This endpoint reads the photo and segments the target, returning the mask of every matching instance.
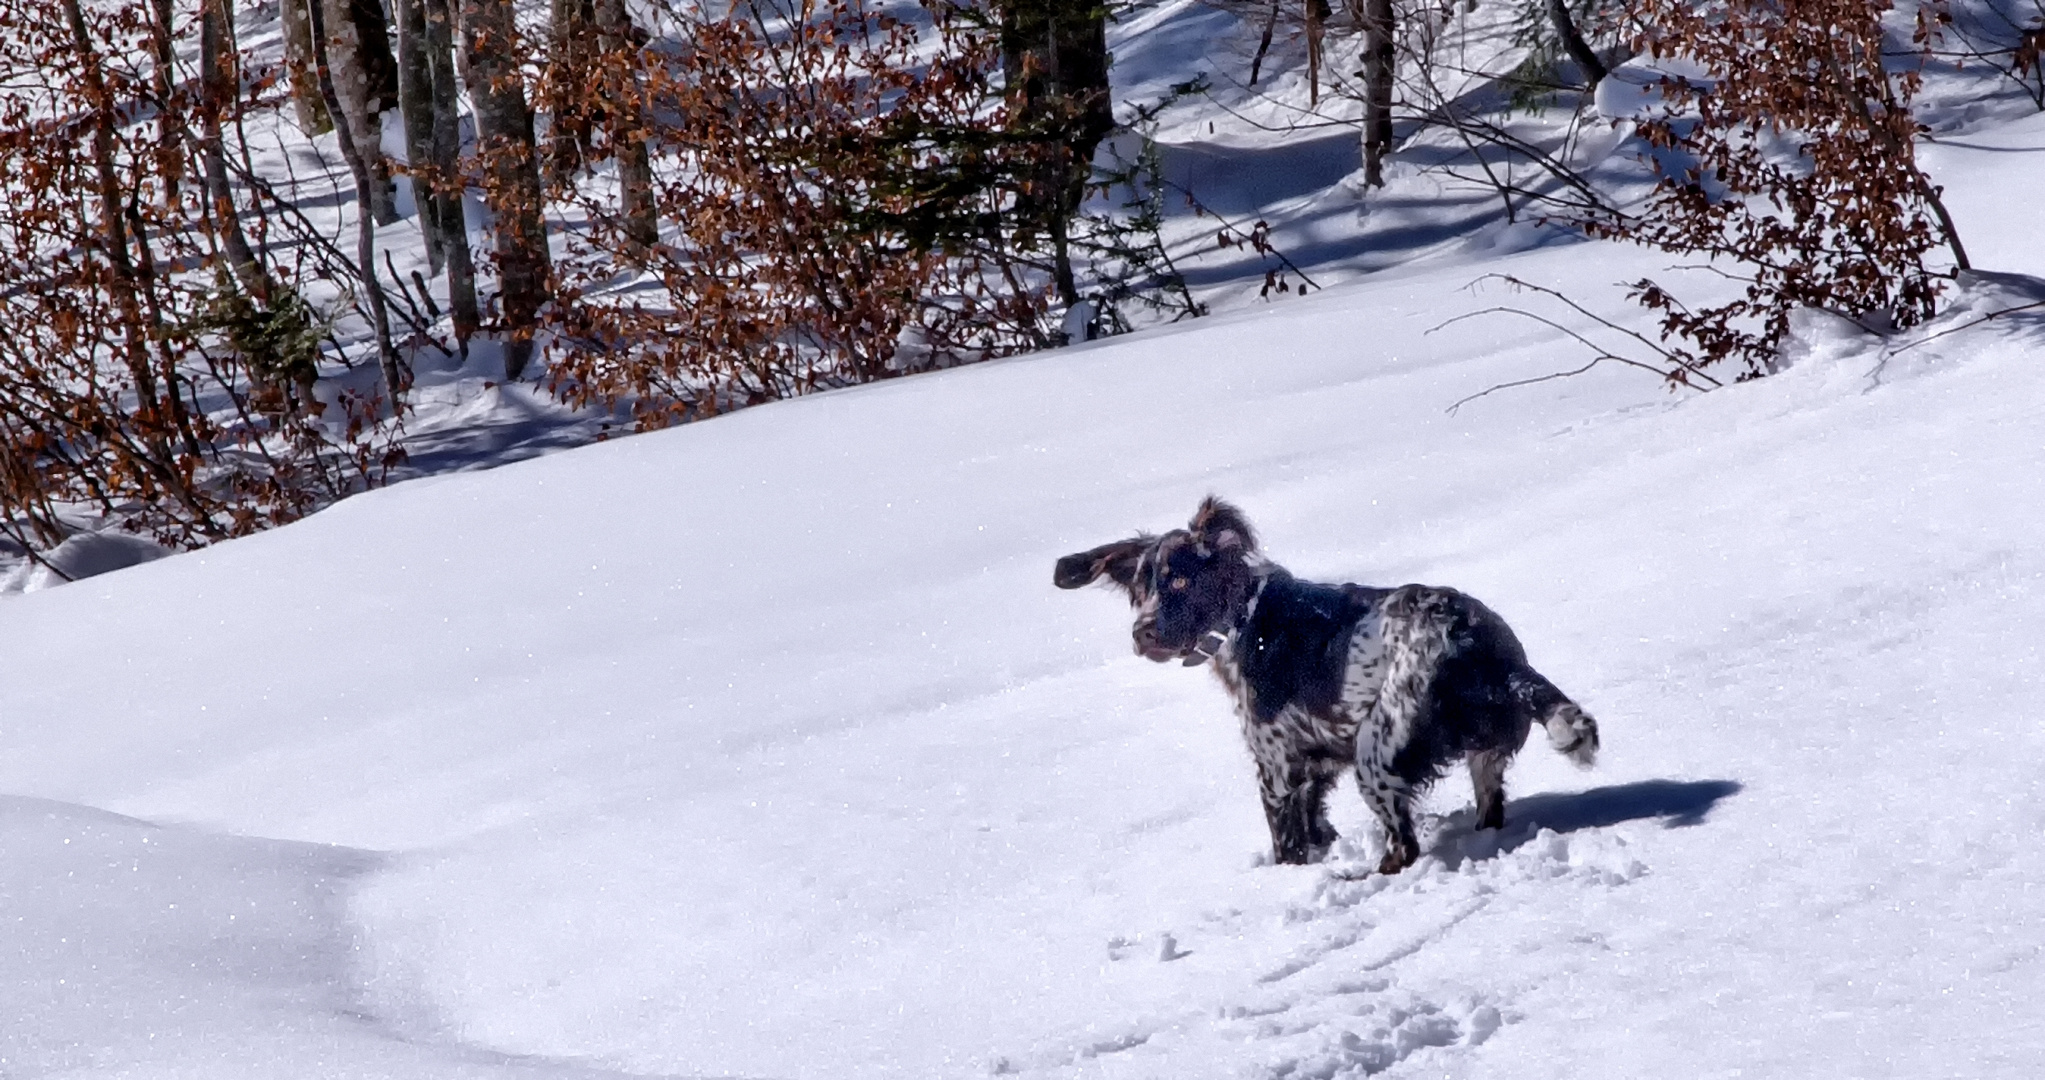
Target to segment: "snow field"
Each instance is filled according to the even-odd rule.
[[[1897,356],[1874,387],[1865,342],[1813,324],[1803,362],[1776,379],[1686,401],[1613,370],[1443,408],[1473,390],[1548,367],[1566,347],[1506,319],[1435,327],[1469,271],[1442,269],[1138,339],[752,410],[712,423],[374,493],[277,532],[8,602],[0,791],[278,841],[197,832],[215,844],[342,843],[346,875],[296,862],[299,885],[345,901],[305,934],[350,945],[308,969],[279,961],[207,986],[302,980],[283,1006],[239,988],[158,1058],[194,1075],[239,1075],[258,1031],[276,1061],[341,1060],[365,1076],[432,1068],[765,1076],[1097,1076],[1618,1075],[1736,1069],[1822,1075],[2024,1075],[2045,1045],[2023,1006],[2040,976],[2027,926],[2040,745],[2021,672],[2035,668],[2039,594],[2036,324],[1982,327]],[[1048,586],[1058,554],[1183,519],[1210,489],[1243,501],[1273,555],[1303,575],[1454,583],[1510,618],[1541,668],[1601,718],[1607,753],[1585,774],[1534,742],[1512,772],[1508,832],[1471,837],[1461,776],[1435,789],[1428,859],[1397,879],[1363,877],[1376,843],[1351,790],[1334,800],[1345,843],[1329,865],[1263,866],[1264,830],[1228,704],[1206,675],[1133,658],[1120,599]],[[139,978],[86,1001],[17,984],[15,1003],[119,1046],[151,1046],[174,986]],[[1588,248],[1520,255],[1512,272],[1565,285]],[[33,906],[44,926],[105,935],[130,922]],[[186,886],[230,901],[248,889],[231,871],[194,868]],[[10,897],[52,871],[10,859]],[[176,901],[172,882],[156,882],[136,902]],[[306,1028],[260,1023],[275,1007]]]
[[[1461,234],[1438,224],[1412,245],[1437,258],[1330,291],[1123,340],[749,410],[713,422],[371,493],[281,530],[0,603],[0,1074],[12,1077],[1238,1077],[2035,1076],[2045,1059],[2041,1019],[2039,643],[2045,322],[2027,315],[1972,327],[1887,358],[1859,332],[1811,319],[1787,373],[1704,397],[1677,397],[1613,367],[1448,406],[1491,385],[1579,365],[1577,345],[1509,316],[1434,327],[1469,309],[1536,299],[1461,287],[1491,269],[1560,288],[1639,327],[1610,284],[1666,271],[1666,260],[1615,246],[1546,246],[1522,226]],[[1273,867],[1241,739],[1210,676],[1135,659],[1118,597],[1049,586],[1055,557],[1136,530],[1178,525],[1209,491],[1241,502],[1275,558],[1305,576],[1465,588],[1510,619],[1539,667],[1601,720],[1601,767],[1581,774],[1535,740],[1511,772],[1507,831],[1472,835],[1462,776],[1434,789],[1422,863],[1396,878],[1368,877],[1376,840],[1352,789],[1333,800],[1344,842],[1323,866]],[[2045,277],[2045,236],[2021,213],[2045,127],[2037,117],[1968,131],[1926,151],[1980,265]],[[422,392],[444,464],[500,459],[586,436],[524,388],[481,389],[487,356]],[[1284,202],[1298,238],[1355,246],[1355,208],[1288,175],[1250,197]],[[1931,332],[2037,298],[2035,281],[1977,283]],[[1424,221],[1426,177],[1367,211],[1371,229]],[[1335,149],[1293,150],[1312,173]]]

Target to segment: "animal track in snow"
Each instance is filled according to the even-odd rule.
[[[1215,1074],[1259,1080],[1340,1080],[1376,1075],[1418,1055],[1460,1052],[1483,1044],[1512,1019],[1510,981],[1442,985],[1422,958],[1434,949],[1455,949],[1458,927],[1503,911],[1509,920],[1521,903],[1545,892],[1551,902],[1625,885],[1648,872],[1620,830],[1593,827],[1560,832],[1529,822],[1505,830],[1472,833],[1465,813],[1434,819],[1425,857],[1397,876],[1366,873],[1376,858],[1363,844],[1339,844],[1330,860],[1301,874],[1260,910],[1223,907],[1174,928],[1123,933],[1106,939],[1107,953],[1129,979],[1195,979],[1216,994],[1195,1010],[1156,1012],[1135,1023],[1075,1030],[1047,1039],[1026,1053],[994,1059],[1007,1071],[1048,1077],[1097,1076],[1125,1080],[1163,1080],[1193,1054]],[[1214,962],[1225,957],[1254,965],[1230,968],[1216,985]],[[1245,937],[1279,946],[1283,951],[1241,951]],[[1188,956],[1186,966],[1158,963]]]
[[[1269,1040],[1278,1053],[1265,1056],[1246,1072],[1257,1080],[1333,1080],[1377,1074],[1424,1050],[1461,1045],[1474,1046],[1489,1038],[1503,1021],[1497,1008],[1480,1002],[1453,1009],[1393,991],[1381,1002],[1370,1002],[1348,1014],[1326,1017],[1317,1023],[1301,1025],[1266,1025],[1257,1036]]]

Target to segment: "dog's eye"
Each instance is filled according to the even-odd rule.
[[[1183,591],[1189,587],[1189,579],[1183,576],[1174,576],[1169,583],[1169,587],[1175,591]]]

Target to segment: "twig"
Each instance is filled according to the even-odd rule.
[[[1872,379],[1875,386],[1880,386],[1883,372],[1890,360],[1901,353],[1944,337],[2014,314],[2033,309],[2045,308],[2045,299],[1987,313],[1969,321],[1926,336],[1915,341],[1885,350],[1875,367],[1868,372],[1866,377]]]
[[[385,247],[382,254],[398,293],[408,311],[400,314],[405,321],[412,325],[419,336],[439,350],[446,357],[452,358],[455,354],[422,326],[418,309],[394,263],[389,248]],[[428,309],[433,311],[433,315],[437,318],[438,314],[422,280],[420,284],[421,294]],[[416,269],[413,273],[415,280],[419,280]]]
[[[1637,363],[1608,353],[1594,358],[1580,368],[1530,378],[1499,383],[1458,400],[1445,410],[1447,415],[1454,416],[1462,405],[1503,390],[1522,387],[1548,381],[1584,374],[1606,359],[1611,359],[1642,366]]]
[[[1610,361],[1654,373],[1666,383],[1702,392],[1723,386],[1721,382],[1658,346],[1640,334],[1591,312],[1558,291],[1528,283],[1509,275],[1489,274],[1471,283],[1471,288],[1488,279],[1497,279],[1516,287],[1551,296],[1585,317],[1606,328],[1633,338],[1674,366],[1666,368],[1615,353],[1598,345],[1583,334],[1550,318],[1521,308],[1499,305],[1461,314],[1448,319],[1425,331],[1429,335],[1463,321],[1485,315],[1506,314],[1527,318],[1550,328],[1576,341],[1595,355],[1579,368],[1499,383],[1455,401],[1444,411],[1453,416],[1463,405],[1496,392],[1584,374],[1603,362]],[[1709,387],[1697,385],[1687,377],[1693,375],[1709,383]]]
[[[1425,332],[1429,334],[1465,320],[1492,314],[1508,314],[1521,316],[1543,324],[1571,338],[1598,354],[1598,359],[1607,359],[1655,373],[1665,380],[1687,386],[1691,385],[1675,377],[1673,373],[1649,363],[1618,355],[1601,348],[1582,334],[1551,319],[1519,308],[1496,306],[1452,317]],[[1720,385],[1713,379],[1713,386]],[[1703,391],[1702,387],[1691,387]]]
[[[1170,180],[1164,180],[1164,185],[1182,196],[1198,215],[1210,216],[1221,222],[1226,231],[1248,238],[1256,233],[1255,225],[1246,231],[1225,216],[1209,208],[1197,198],[1191,190]],[[1307,285],[1319,291],[1323,288],[1285,255],[1282,250],[1267,241],[1262,249],[1256,252],[1261,255],[1268,254],[1276,257],[1285,268],[1297,276]],[[1252,244],[1250,240],[1244,239],[1237,243]]]
[[[1666,360],[1709,382],[1713,388],[1723,387],[1723,383],[1673,354],[1636,331],[1626,328],[1590,311],[1559,291],[1527,282],[1511,275],[1494,273],[1485,275],[1472,282],[1472,286],[1490,279],[1496,279],[1514,287],[1550,296],[1587,318],[1606,328],[1629,336]],[[1515,311],[1519,310],[1506,308],[1493,310]]]

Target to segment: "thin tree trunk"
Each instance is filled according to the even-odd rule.
[[[94,109],[93,154],[104,234],[103,243],[112,271],[107,284],[121,315],[125,352],[124,358],[142,401],[154,407],[156,398],[154,374],[149,365],[146,326],[136,288],[136,274],[125,223],[123,197],[115,164],[115,134],[114,105],[103,76],[78,0],[64,0],[64,7]]]
[[[1871,113],[1868,98],[1833,57],[1828,57],[1824,66],[1838,100],[1844,108],[1851,110],[1863,127],[1885,147],[1891,160],[1908,162],[1912,184],[1937,218],[1944,238],[1955,259],[1955,270],[1971,270],[1971,263],[1941,196],[1942,189],[1933,184],[1915,159],[1915,145],[1900,138],[1877,116]],[[1885,83],[1880,84],[1882,116],[1899,116],[1903,110],[1895,98],[1892,87]],[[1869,62],[1878,66],[1881,60],[1877,56]]]
[[[431,273],[437,277],[445,263],[444,240],[438,221],[438,203],[433,200],[428,179],[431,169],[433,126],[433,84],[426,37],[425,0],[394,0],[398,37],[399,97],[407,148],[407,165]]]
[[[349,163],[356,183],[358,228],[357,271],[370,307],[383,377],[394,413],[401,408],[403,393],[408,382],[390,337],[387,301],[375,269],[374,219],[370,192],[375,181],[339,101],[325,44],[331,40],[323,21],[328,12],[322,0],[314,0],[310,9],[315,50],[315,69],[323,96],[331,113],[344,118],[334,129],[344,157]]]
[[[461,147],[453,13],[447,0],[425,0],[425,46],[432,86],[432,114],[429,181],[446,262],[450,312],[460,355],[466,360],[468,342],[480,325],[472,256],[469,246],[463,194],[466,187],[460,161]]]
[[[202,0],[200,47],[201,81],[201,155],[212,225],[234,277],[243,292],[265,307],[274,310],[278,289],[275,281],[254,253],[246,237],[233,196],[226,164],[222,115],[233,106],[239,83],[233,34],[234,20],[232,0]],[[314,365],[287,373],[296,385],[299,408],[311,402],[317,373]]]
[[[593,145],[594,120],[603,109],[589,92],[589,80],[593,73],[592,48],[595,17],[589,0],[550,0],[550,45],[547,66],[547,107],[550,114],[546,152],[549,180],[558,187],[567,187],[588,158]]]
[[[154,60],[152,77],[159,113],[158,171],[163,184],[165,207],[176,205],[184,164],[181,148],[181,123],[174,100],[175,82],[173,41],[175,33],[173,0],[153,0],[154,17],[151,27]]]
[[[1279,17],[1283,0],[1273,0],[1255,52],[1248,77],[1248,84],[1253,87],[1259,82],[1261,67],[1272,43],[1276,23]]]
[[[363,8],[375,8],[374,0],[310,0],[321,6],[315,14],[315,34],[319,38],[321,90],[339,126],[345,126],[370,178],[367,199],[377,224],[390,224],[398,219],[387,160],[382,150],[382,117],[388,45],[380,15],[370,20]]]
[[[1318,107],[1320,72],[1323,56],[1324,23],[1329,11],[1325,0],[1307,0],[1305,5],[1310,107]]]
[[[451,32],[459,45],[460,30],[463,0],[439,0],[446,11]],[[469,58],[465,48],[458,47],[453,50],[455,68],[463,86],[473,85],[469,68]]]
[[[1396,58],[1394,9],[1391,0],[1367,0],[1366,9],[1364,160],[1367,183],[1372,186],[1383,187],[1383,161],[1391,151],[1393,140],[1392,108]]]
[[[624,0],[597,0],[595,14],[600,37],[607,83],[610,87],[608,110],[610,139],[620,183],[623,230],[632,255],[638,256],[658,243],[658,224],[653,196],[653,182],[642,103],[643,88],[639,78],[639,58]]]
[[[1585,78],[1588,90],[1593,91],[1608,73],[1601,60],[1578,31],[1568,7],[1568,0],[1546,0],[1547,14],[1566,52],[1577,63]]]
[[[237,86],[232,34],[233,16],[230,0],[202,0],[200,33],[201,99],[200,110],[201,154],[212,219],[233,274],[243,291],[266,305],[271,301],[273,284],[248,243],[232,196],[225,156],[221,114],[231,106]]]
[[[1917,182],[1922,196],[1933,210],[1948,246],[1954,257],[1956,270],[1971,270],[1971,262],[1957,232],[1956,228],[1942,200],[1942,189],[1931,183],[1921,170],[1917,170]]]
[[[315,136],[331,130],[333,122],[318,86],[314,65],[314,54],[308,4],[319,0],[280,0],[286,67],[297,124],[306,135]]]
[[[495,220],[494,231],[504,326],[508,335],[505,345],[505,379],[518,380],[531,359],[540,308],[547,301],[551,268],[543,212],[543,194],[533,122],[519,71],[521,52],[511,0],[462,0],[461,29],[477,123],[479,151],[486,177],[486,192]]]

